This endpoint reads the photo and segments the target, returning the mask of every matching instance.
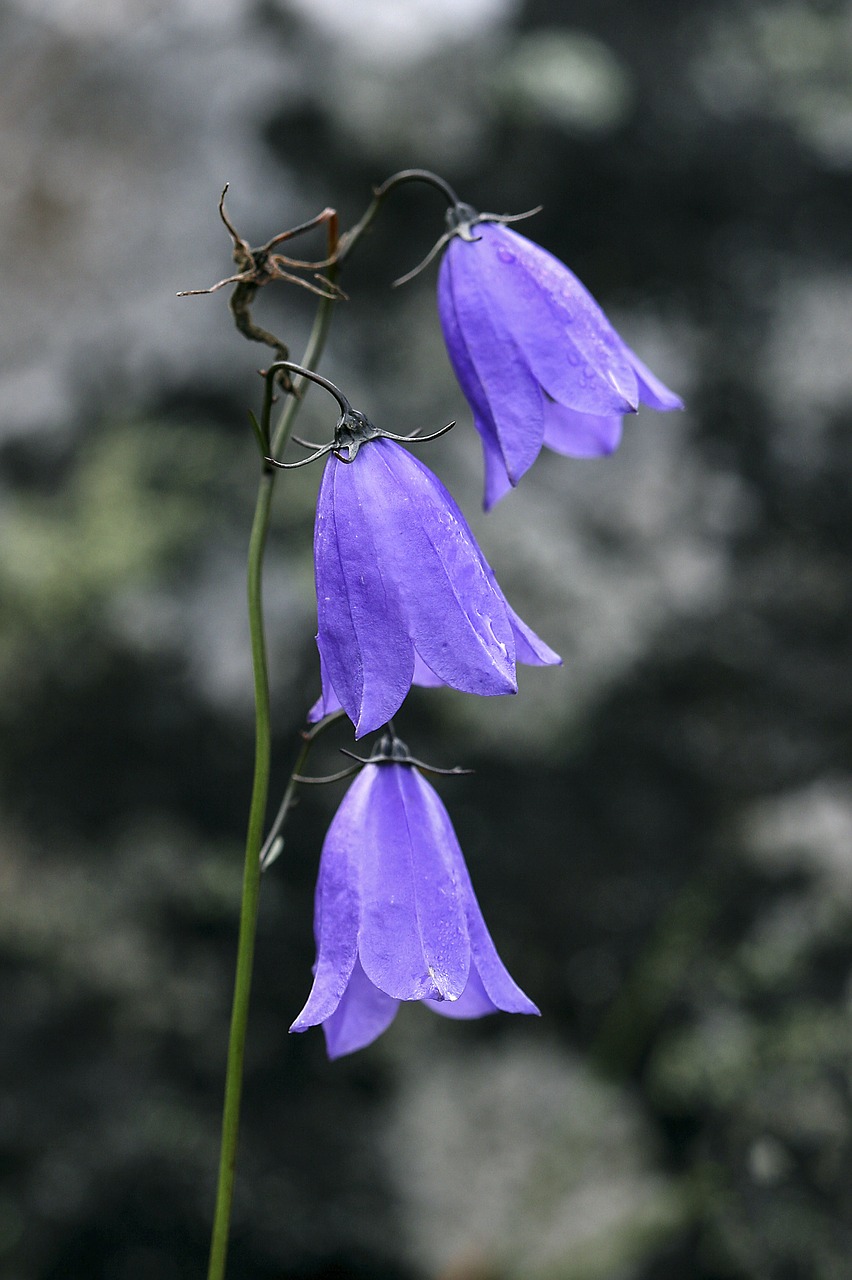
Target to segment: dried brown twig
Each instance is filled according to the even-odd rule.
[[[230,284],[235,286],[228,304],[237,328],[246,338],[270,346],[279,360],[288,360],[289,353],[287,345],[269,331],[256,324],[251,315],[250,308],[259,289],[270,282],[281,280],[298,285],[322,298],[335,300],[347,297],[332,280],[321,274],[322,269],[336,265],[336,256],[314,262],[288,258],[272,251],[279,245],[296,236],[323,224],[336,222],[337,212],[327,207],[322,212],[305,222],[276,235],[263,245],[254,249],[239,234],[226,213],[223,203],[230,184],[226,184],[219,201],[219,215],[232,240],[234,261],[239,271],[206,289],[180,291],[179,297],[211,294]],[[313,271],[312,280],[294,273],[299,270]]]

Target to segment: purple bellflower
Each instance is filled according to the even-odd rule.
[[[564,455],[583,457],[611,453],[620,442],[623,413],[635,413],[640,402],[664,411],[683,408],[682,400],[659,381],[619,336],[595,301],[574,274],[554,256],[505,225],[500,215],[482,214],[460,202],[448,210],[447,246],[439,272],[438,308],[448,354],[482,440],[485,466],[485,509],[490,509],[528,470],[544,445]]]
[[[538,1015],[538,1009],[517,986],[501,962],[481,914],[459,844],[444,805],[399,740],[388,734],[347,792],[328,831],[322,851],[315,902],[314,928],[317,951],[313,985],[306,1005],[289,1030],[297,1033],[322,1024],[329,1056],[332,1060],[371,1044],[391,1024],[401,1001],[425,1001],[437,1014],[469,1020],[499,1011]]]
[[[318,614],[318,635],[323,691],[317,709],[321,715],[342,706],[352,721],[358,738],[383,726],[400,707],[413,681],[485,695],[516,693],[516,661],[548,666],[561,661],[510,608],[462,513],[444,486],[427,467],[391,439],[370,437],[344,459],[335,454],[328,459],[318,495],[315,531],[315,562]]]
[[[329,453],[318,495],[314,544],[322,695],[309,714],[313,720],[342,708],[353,722],[357,739],[389,722],[401,705],[412,683],[439,685],[487,696],[517,692],[515,664],[554,665],[562,661],[510,608],[460,509],[435,475],[396,442],[404,439],[376,428],[328,379],[285,360],[267,370],[267,406],[271,401],[271,375],[284,369],[315,381],[335,396],[341,409],[333,440],[299,463],[287,464],[267,456],[267,464],[296,468]]]

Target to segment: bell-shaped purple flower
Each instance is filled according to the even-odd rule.
[[[289,1030],[299,1032],[322,1023],[330,1058],[342,1056],[370,1044],[390,1025],[401,1001],[424,1001],[437,1012],[456,1018],[476,1018],[499,1010],[537,1015],[538,1009],[517,986],[501,962],[482,917],[454,830],[438,794],[411,763],[385,759],[382,763],[367,763],[346,794],[328,831],[322,851],[316,895],[314,925],[317,954],[313,984],[307,1003]]]
[[[575,275],[552,255],[499,221],[483,220],[468,206],[458,205],[448,214],[449,242],[441,264],[438,287],[439,312],[448,353],[482,439],[485,465],[485,509],[492,507],[528,470],[545,444],[559,453],[582,457],[611,453],[620,442],[622,414],[636,412],[640,402],[662,411],[683,408],[681,399],[662,384],[615,332],[604,313]]]
[[[455,501],[434,474],[406,450],[387,438],[370,438],[344,461],[334,453],[328,459],[318,495],[315,532],[315,563],[318,612],[318,640],[324,693],[314,711],[324,714],[342,705],[360,737],[384,725],[396,713],[414,680],[483,695],[516,693],[516,661],[547,665],[561,661],[511,610]]]

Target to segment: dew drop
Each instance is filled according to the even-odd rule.
[[[568,351],[568,361],[572,366],[577,367],[581,362],[581,356],[573,349]]]
[[[498,256],[501,261],[505,263],[511,263],[515,261],[515,255],[505,247],[501,246],[498,249]]]

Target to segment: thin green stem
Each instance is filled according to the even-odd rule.
[[[338,265],[342,263],[372,224],[387,196],[400,185],[412,181],[420,181],[436,187],[444,196],[450,207],[460,204],[454,189],[444,180],[430,171],[421,169],[408,169],[396,173],[387,179],[378,188],[374,188],[374,198],[357,224],[341,236],[335,261]]]
[[[298,376],[293,381],[293,394],[289,395],[271,438],[271,454],[275,457],[281,456],[289,438],[298,412],[310,383],[308,379]],[[319,361],[325,346],[334,310],[335,300],[323,297],[318,306],[313,326],[301,362],[302,366],[312,370]],[[338,275],[336,262],[327,272],[329,278],[333,283]],[[330,228],[330,238],[336,237],[337,230],[336,224]]]
[[[233,1197],[244,1062],[260,883],[260,853],[267,802],[271,755],[270,703],[262,599],[262,569],[275,475],[265,470],[260,479],[248,556],[248,603],[256,714],[255,765],[247,835],[236,971],[229,1041],[219,1174],[207,1280],[224,1280]]]
[[[267,540],[276,471],[266,465],[261,472],[248,553],[248,605],[254,685],[256,729],[254,773],[247,834],[234,992],[228,1049],[219,1172],[207,1280],[225,1280],[234,1187],[246,1044],[261,873],[261,852],[269,786],[271,755],[270,699],[262,597],[263,558]],[[310,369],[321,357],[330,325],[334,300],[323,297],[319,303],[312,332],[301,364]],[[275,451],[284,447],[301,403],[301,395],[290,396],[272,438]],[[330,258],[336,248],[337,228],[335,217],[329,225]]]

